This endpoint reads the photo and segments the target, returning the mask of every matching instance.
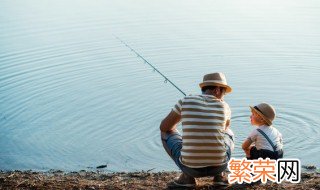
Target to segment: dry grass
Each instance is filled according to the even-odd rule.
[[[168,189],[167,184],[169,182],[175,177],[180,174],[177,172],[161,172],[155,173],[145,172],[123,173],[107,173],[84,171],[66,173],[61,171],[42,172],[24,171],[13,171],[11,172],[0,172],[0,189],[76,189],[153,189]],[[253,185],[233,185],[223,189],[283,189],[287,190],[300,189],[320,189],[320,177],[318,173],[303,173],[301,182],[298,184],[285,183],[279,184]],[[196,189],[217,189],[217,187],[212,187],[212,178],[199,178]]]

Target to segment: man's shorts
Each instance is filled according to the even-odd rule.
[[[219,174],[224,171],[227,167],[227,163],[220,166],[212,166],[201,168],[191,168],[182,164],[180,160],[182,145],[182,137],[178,131],[176,130],[175,132],[165,133],[161,133],[162,142],[165,149],[169,155],[174,161],[179,168],[185,173],[190,176],[194,177],[215,176]],[[233,144],[233,137],[229,135],[226,135],[227,159],[229,160],[231,156],[231,151]]]

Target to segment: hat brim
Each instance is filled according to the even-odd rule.
[[[232,88],[229,86],[224,84],[211,82],[203,82],[199,84],[200,88],[202,88],[206,86],[217,86],[226,88],[226,93],[228,93],[232,92]]]
[[[265,120],[268,124],[268,125],[272,125],[272,121],[271,121],[262,114],[264,113],[262,113],[258,110],[251,106],[248,106],[252,109],[251,110],[255,111],[258,115],[262,117],[264,121]]]

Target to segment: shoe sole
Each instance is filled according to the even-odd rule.
[[[176,188],[180,187],[189,188],[193,188],[197,185],[193,184],[181,184],[174,181],[173,180],[173,184],[169,185],[169,187],[178,187]]]
[[[213,185],[218,186],[229,186],[229,184],[224,182],[214,182]]]

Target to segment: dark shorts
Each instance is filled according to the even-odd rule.
[[[201,168],[191,168],[182,164],[180,160],[182,145],[182,137],[178,131],[174,131],[176,132],[166,133],[161,133],[161,137],[163,145],[166,151],[176,164],[182,171],[184,173],[185,173],[190,176],[194,177],[215,176],[221,174],[227,167],[227,163],[220,166],[212,166]],[[231,156],[231,151],[230,146],[227,146],[227,150],[226,155],[227,153],[227,159],[229,160]],[[226,138],[230,138],[229,135],[226,135]],[[233,139],[231,139],[230,142],[232,141],[233,144]]]
[[[268,158],[272,159],[276,159],[283,158],[283,152],[282,150],[276,151],[276,152],[264,149],[262,149],[258,150],[255,146],[250,149],[250,158],[248,159],[256,159],[260,158],[264,159]]]

